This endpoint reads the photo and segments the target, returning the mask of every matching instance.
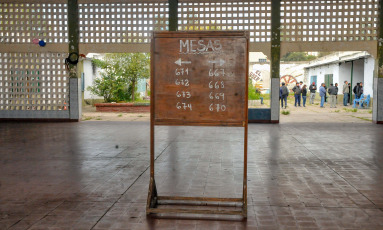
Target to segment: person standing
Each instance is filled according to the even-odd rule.
[[[300,99],[298,100],[302,101],[302,93],[303,81],[301,81],[300,80],[299,87],[301,90]]]
[[[325,93],[325,98],[324,98],[326,105],[327,103],[327,97],[328,99],[327,94],[327,87],[328,86],[324,85]]]
[[[348,83],[349,92],[351,92],[351,83]],[[351,106],[351,97],[349,93],[349,97],[348,102]]]
[[[283,108],[283,104],[285,104],[285,108],[284,106],[285,110],[287,106],[287,99],[289,92],[288,88],[285,86],[285,82],[282,82],[282,86],[280,87],[281,103],[281,108]]]
[[[336,87],[332,84],[330,84],[330,86],[328,90],[328,91],[330,98],[330,108],[336,108]]]
[[[324,103],[326,95],[326,92],[325,85],[326,84],[322,83],[320,88],[319,89],[319,93],[321,98],[321,102],[320,107],[323,108],[324,108]]]
[[[358,98],[360,99],[362,94],[364,93],[363,87],[363,83],[361,81],[359,85]]]
[[[353,90],[355,97],[355,99],[359,99],[359,96],[357,95],[361,95],[359,93],[360,83],[358,83],[354,86]]]
[[[301,90],[298,82],[297,81],[296,86],[293,87],[292,91],[294,92],[295,102],[295,106],[296,108],[298,103],[298,106],[302,106],[300,104],[301,94]]]
[[[344,93],[343,104],[345,106],[347,106],[349,95],[349,90],[348,81],[345,81],[343,87],[343,95]]]
[[[302,95],[303,103],[303,107],[305,107],[307,95],[307,89],[306,85],[303,85],[302,90]]]
[[[281,102],[282,96],[282,88],[283,82],[280,86],[279,95],[279,99]]]
[[[313,83],[312,81],[312,83],[309,88],[310,92],[310,103],[313,104],[314,104],[315,97],[317,88],[314,81]]]
[[[337,105],[337,100],[338,102],[337,96],[339,91],[338,84],[339,83],[335,83],[336,95],[335,105]]]

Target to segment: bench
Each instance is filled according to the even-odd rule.
[[[358,103],[360,107],[360,102],[359,104],[360,100],[363,100],[364,98],[364,94],[362,94],[359,99],[354,99],[353,102],[353,106],[351,107],[356,108],[356,103]]]
[[[370,103],[370,95],[366,95],[368,96],[365,98],[361,98],[363,99],[359,100],[359,108],[368,108]],[[364,103],[366,103],[366,107],[363,106]]]

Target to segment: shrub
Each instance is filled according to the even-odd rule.
[[[284,115],[289,115],[290,113],[290,111],[286,110],[284,110],[280,113]]]
[[[128,88],[128,84],[126,80],[126,79],[113,75],[102,73],[102,78],[98,79],[100,78],[95,79],[93,85],[88,87],[88,88],[92,93],[93,94],[103,97],[105,102],[113,102],[129,100],[131,95],[129,93]]]
[[[261,96],[260,91],[256,88],[254,86],[251,82],[252,81],[249,81],[248,90],[248,100],[259,100]]]

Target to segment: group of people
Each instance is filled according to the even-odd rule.
[[[327,94],[329,95],[330,103],[330,108],[336,108],[337,103],[338,87],[338,83],[333,84],[331,83],[327,90],[325,83],[322,83],[319,89],[319,93],[321,100],[320,107],[324,109],[324,103],[327,102]],[[301,106],[301,100],[302,98],[304,108],[306,105],[307,91],[306,84],[305,86],[301,80],[298,84],[298,81],[295,86],[291,89],[294,93],[295,101],[295,107]],[[289,90],[284,82],[282,82],[282,86],[280,88],[280,93],[281,107],[286,109],[287,105],[287,97],[289,94]],[[343,90],[344,97],[343,98],[343,105],[346,106],[351,103],[350,93],[351,89],[351,85],[348,81],[344,81]],[[363,82],[358,82],[353,89],[354,94],[356,99],[359,99],[363,93]],[[314,104],[317,88],[317,87],[314,81],[309,87],[310,95],[310,103]]]
[[[319,92],[321,99],[320,107],[323,108],[324,108],[324,103],[327,99],[327,93],[329,94],[330,100],[330,108],[336,108],[338,91],[338,83],[334,83],[336,84],[334,85],[331,83],[329,88],[327,90],[325,83],[322,83],[320,89],[319,87]]]
[[[322,83],[320,89],[319,88],[321,99],[321,103],[320,107],[324,109],[324,102],[326,101],[327,97],[326,92],[329,94],[330,98],[330,108],[336,108],[338,91],[338,86],[337,82],[334,87],[332,83],[327,91],[325,84],[326,83]],[[350,93],[351,89],[351,84],[347,82],[349,81],[344,81],[343,89],[343,93],[344,97],[343,98],[343,105],[346,106],[351,103]],[[360,82],[354,86],[353,90],[354,96],[355,94],[355,99],[359,99],[363,93],[363,84],[364,83]]]
[[[296,87],[295,85],[292,90],[294,92],[295,102],[295,107],[297,107],[297,104],[300,108],[301,104],[301,100],[303,103],[303,107],[305,107],[306,103],[307,93],[307,89],[306,85],[304,85],[302,81],[300,83],[296,83]],[[287,106],[287,96],[289,95],[289,91],[285,83],[283,82],[282,81],[282,85],[280,88],[280,92],[281,108],[286,108]]]

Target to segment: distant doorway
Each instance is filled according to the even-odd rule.
[[[333,85],[333,74],[325,74],[325,82],[326,88],[329,88],[332,83]]]

